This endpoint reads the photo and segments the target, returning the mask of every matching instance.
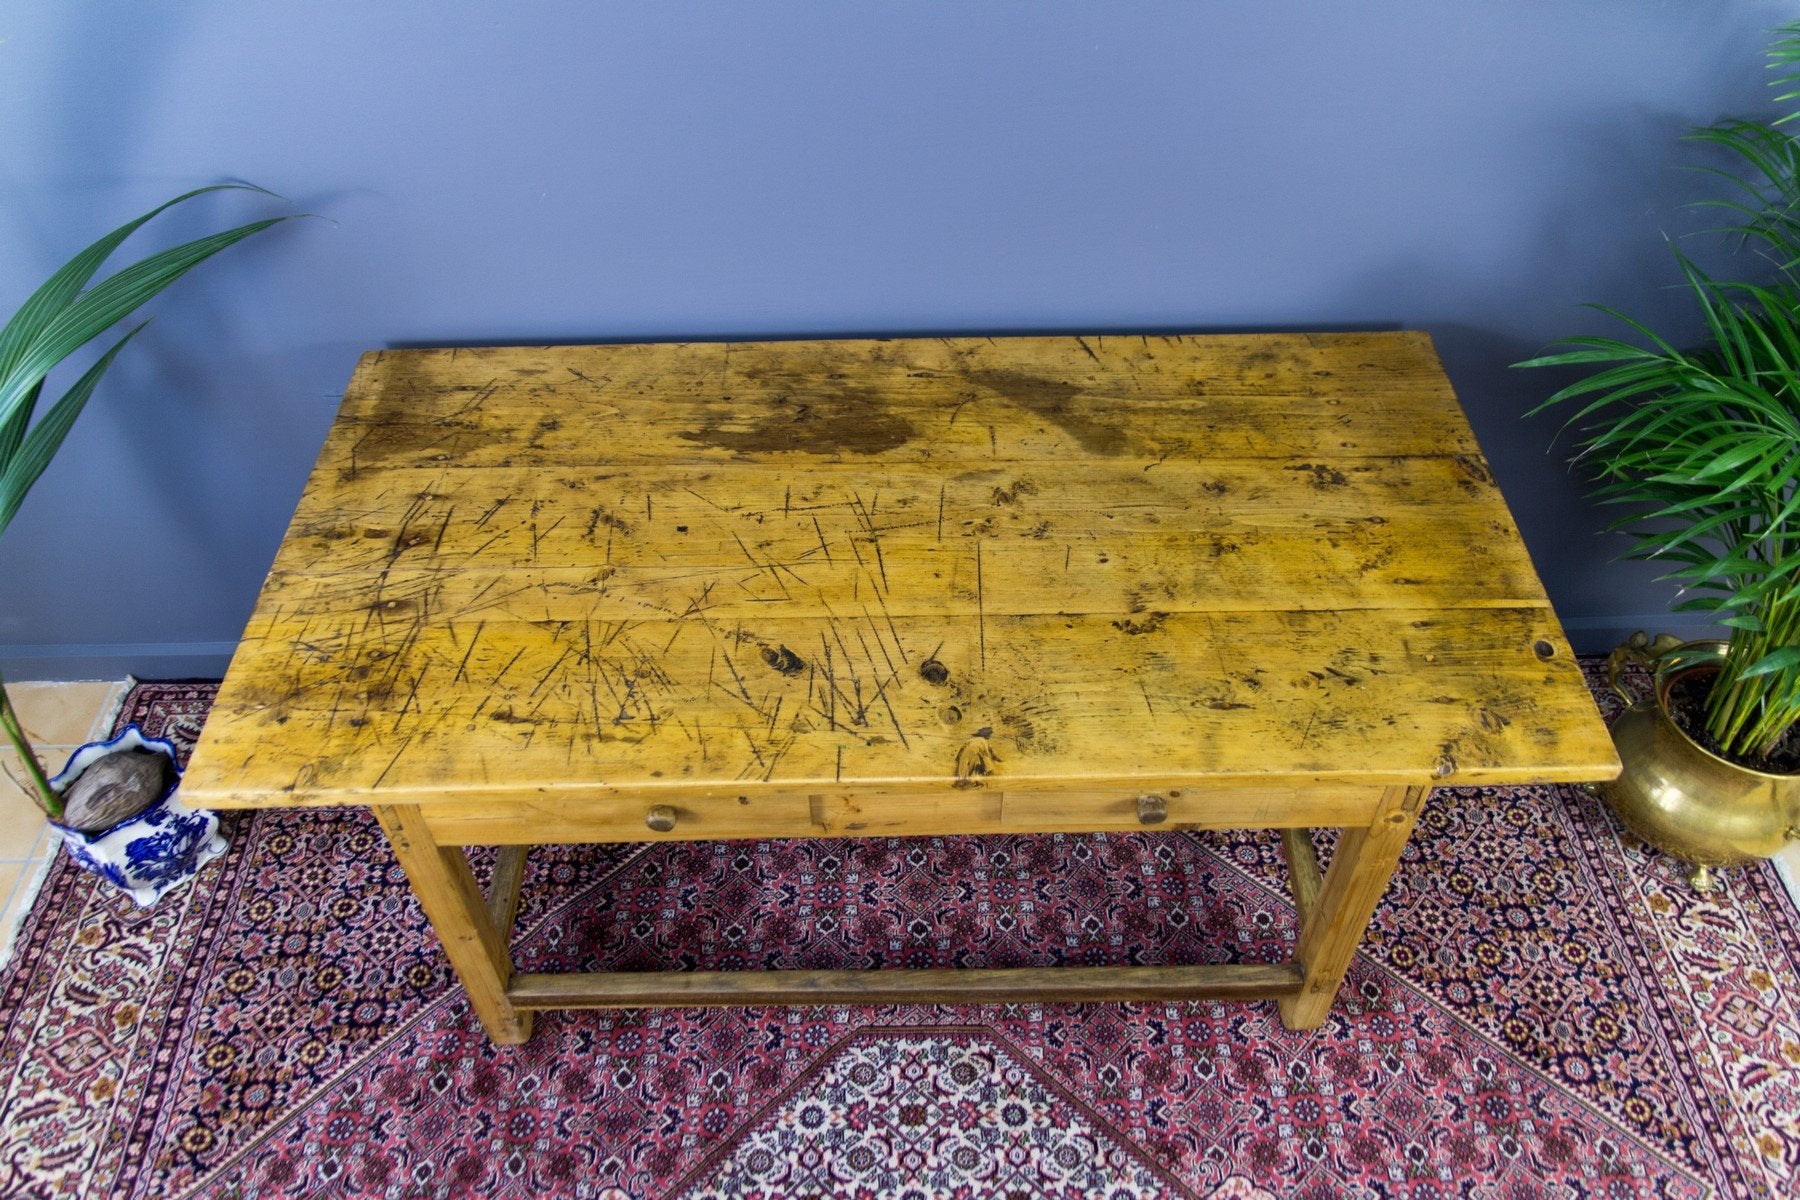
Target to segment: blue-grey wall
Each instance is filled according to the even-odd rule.
[[[1682,204],[1704,189],[1682,131],[1725,114],[1765,115],[1763,33],[1800,9],[1748,0],[1188,0],[1113,3],[854,0],[490,0],[484,3],[322,0],[276,5],[227,0],[10,0],[0,23],[0,312],[86,241],[179,190],[233,176],[255,181],[332,220],[287,225],[210,262],[167,294],[0,545],[0,658],[15,677],[218,672],[246,616],[358,351],[398,343],[925,332],[1407,326],[1433,333],[1572,636],[1590,647],[1635,624],[1662,625],[1669,590],[1605,559],[1614,548],[1548,444],[1551,423],[1518,419],[1550,382],[1505,368],[1558,335],[1604,327],[1582,301],[1619,304],[1679,332],[1693,329],[1664,239],[1703,223]],[[145,232],[140,250],[279,207],[226,195]]]

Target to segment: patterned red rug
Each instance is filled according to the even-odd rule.
[[[527,1047],[495,1050],[480,1033],[374,824],[357,812],[228,817],[233,851],[147,915],[61,862],[53,871],[0,981],[0,1195],[93,1197],[478,1196],[488,1197],[1793,1196],[1800,1192],[1800,918],[1771,869],[1731,872],[1724,896],[1697,898],[1671,863],[1621,838],[1598,803],[1569,788],[1461,789],[1433,799],[1330,1022],[1314,1034],[1284,1031],[1270,1005],[1182,1004],[758,1009],[542,1015]],[[528,870],[518,953],[529,969],[1156,962],[1287,957],[1294,934],[1277,844],[1270,836],[1158,834],[565,848],[537,853]],[[121,716],[190,746],[213,693],[210,684],[141,684]]]

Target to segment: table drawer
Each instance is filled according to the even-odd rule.
[[[877,792],[823,794],[810,797],[811,814],[819,836],[847,836],[1118,831],[1123,830],[1339,826],[1368,823],[1380,798],[1381,789],[1187,788],[1146,792],[1122,789],[1034,791],[977,789],[926,794],[887,795]]]
[[[744,839],[819,836],[806,795],[777,793],[748,795],[725,794],[659,798],[608,796],[543,797],[526,801],[457,801],[421,807],[427,824],[439,845],[536,844]]]
[[[1006,791],[986,788],[924,792],[872,789],[842,793],[721,795],[660,798],[545,798],[524,802],[450,802],[422,808],[437,843],[456,845],[747,839],[792,837],[901,836],[1176,829],[1349,826],[1369,823],[1382,794],[1377,788],[1187,788],[1150,792],[1116,789],[1045,791]]]

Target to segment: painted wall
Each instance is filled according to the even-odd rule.
[[[1432,332],[1572,636],[1591,647],[1636,624],[1658,625],[1670,594],[1643,570],[1616,566],[1559,458],[1545,454],[1552,424],[1518,419],[1552,381],[1506,370],[1557,335],[1605,327],[1581,302],[1605,301],[1691,331],[1664,238],[1703,223],[1681,205],[1703,187],[1680,133],[1724,114],[1764,115],[1763,34],[1795,5],[1721,0],[1188,0],[1108,3],[850,0],[520,0],[480,3],[11,0],[0,22],[0,308],[7,312],[79,245],[181,189],[234,176],[269,186],[330,220],[288,225],[209,263],[166,295],[0,546],[0,658],[15,677],[218,672],[241,628],[359,350],[395,344],[858,333],[1408,326]],[[237,196],[211,199],[143,236],[142,250],[279,207]]]

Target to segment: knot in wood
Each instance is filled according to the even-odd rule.
[[[970,738],[958,752],[955,765],[958,786],[980,786],[974,782],[977,778],[996,773],[1001,759],[989,740],[991,729],[985,728]]]
[[[783,644],[778,647],[763,647],[762,656],[767,665],[784,675],[789,676],[797,675],[805,670],[807,665],[804,660]]]

